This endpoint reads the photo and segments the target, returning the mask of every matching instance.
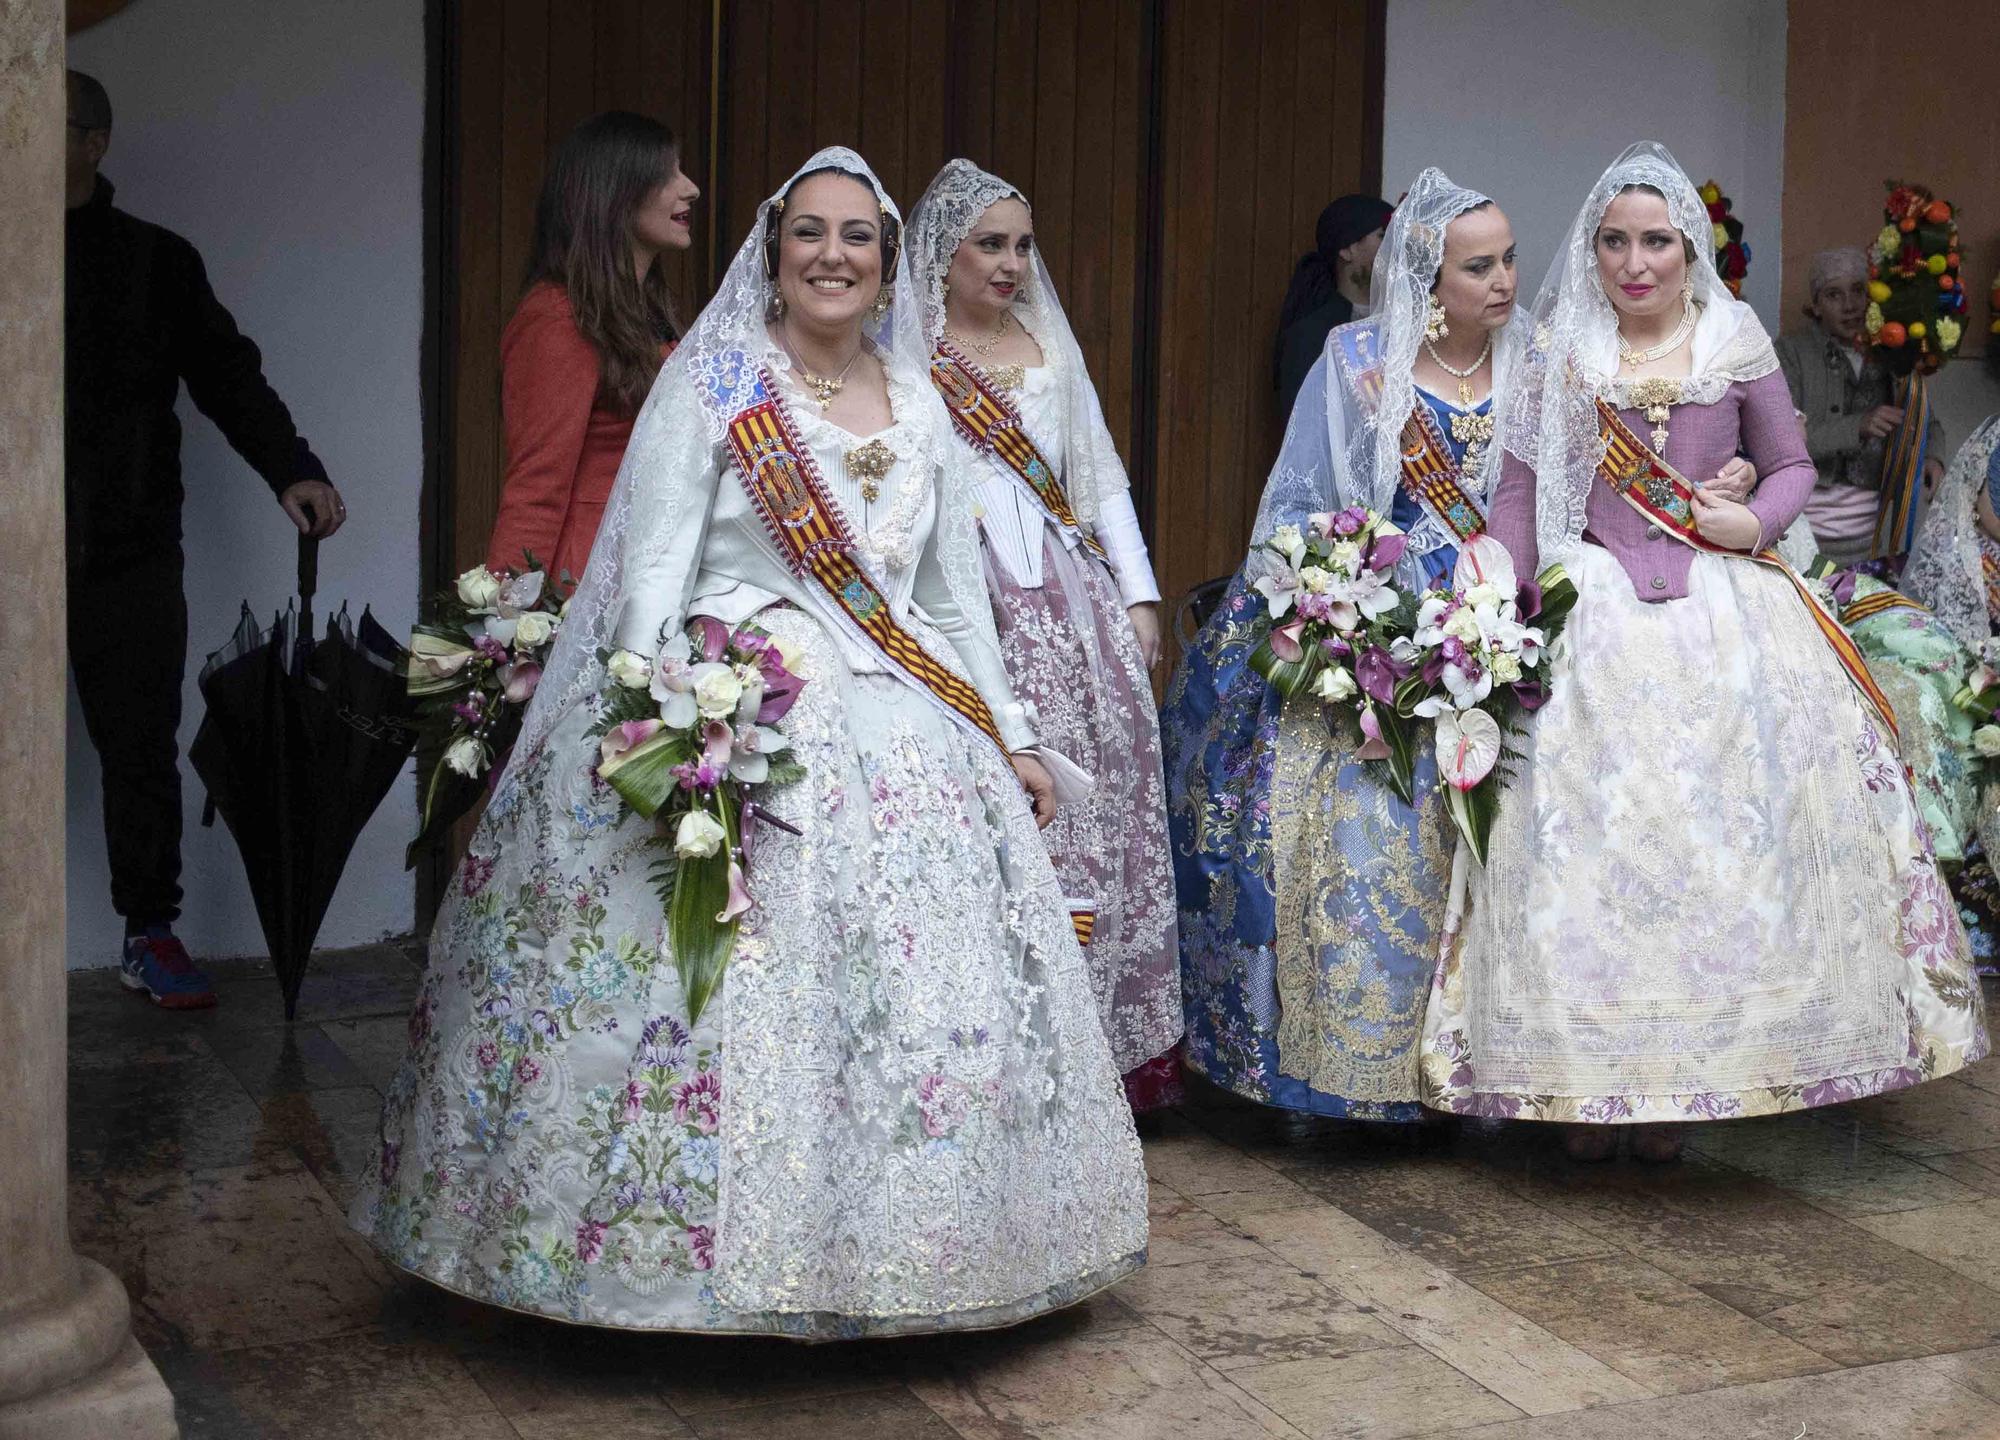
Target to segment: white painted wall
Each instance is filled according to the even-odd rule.
[[[1624,146],[1644,138],[1663,142],[1698,183],[1714,177],[1732,200],[1753,254],[1744,294],[1776,334],[1783,150],[1786,11],[1784,0],[1685,0],[1648,10],[1578,0],[1387,0],[1383,184],[1393,201],[1425,165],[1439,165],[1457,182],[1491,195],[1508,212],[1519,247],[1523,299],[1531,301],[1592,182]]]
[[[421,464],[419,353],[422,310],[422,153],[426,75],[422,5],[402,0],[143,0],[71,41],[70,64],[100,78],[111,94],[117,125],[103,172],[115,183],[120,208],[184,234],[201,251],[217,294],[263,351],[266,372],[345,496],[351,518],[321,552],[320,605],[368,601],[394,632],[415,614]],[[188,583],[192,636],[181,739],[185,751],[203,713],[195,682],[201,659],[228,636],[243,598],[268,617],[295,587],[295,534],[264,485],[183,398]],[[97,764],[71,693],[68,727],[69,964],[115,964],[122,927],[110,907]],[[202,790],[184,761],[184,937],[198,956],[261,954],[266,949],[227,828],[200,829]],[[397,786],[361,838],[320,936],[322,946],[359,943],[406,931],[413,921],[414,887],[400,860],[414,823],[411,787]]]

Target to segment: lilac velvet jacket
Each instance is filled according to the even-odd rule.
[[[1706,482],[1741,448],[1755,466],[1760,480],[1748,504],[1763,524],[1760,545],[1774,544],[1803,510],[1818,478],[1784,376],[1777,370],[1752,382],[1734,381],[1714,405],[1678,405],[1671,408],[1664,459],[1689,481]],[[1587,500],[1584,540],[1604,547],[1620,562],[1641,600],[1658,601],[1686,597],[1694,549],[1650,523],[1598,477]],[[1488,519],[1488,532],[1507,546],[1520,574],[1530,576],[1539,570],[1534,470],[1510,453],[1505,456]],[[1643,441],[1652,429],[1640,411],[1625,409],[1620,416]]]

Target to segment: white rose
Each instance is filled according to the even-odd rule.
[[[515,634],[516,647],[537,648],[548,642],[555,632],[555,619],[544,611],[532,610],[524,613],[518,618]]]
[[[1491,656],[1490,667],[1495,681],[1504,684],[1510,684],[1520,680],[1522,673],[1522,667],[1518,656],[1508,652],[1502,652]]]
[[[719,662],[708,662],[694,667],[692,674],[693,694],[702,717],[713,719],[727,718],[733,715],[741,697],[743,685],[732,666]]]
[[[1302,568],[1299,573],[1299,582],[1305,590],[1314,593],[1324,593],[1332,577],[1329,572],[1318,566],[1309,565]]]
[[[486,769],[486,756],[483,744],[472,736],[464,736],[452,743],[447,749],[443,757],[444,764],[455,772],[467,778],[476,778]]]
[[[1476,643],[1482,637],[1477,618],[1469,608],[1461,607],[1452,613],[1444,622],[1441,628],[1444,635],[1458,639],[1469,645]]]
[[[1315,685],[1316,693],[1322,700],[1335,703],[1347,700],[1357,692],[1358,686],[1351,672],[1341,666],[1332,666],[1320,672]]]
[[[705,811],[690,811],[681,821],[676,833],[675,846],[677,854],[684,858],[706,858],[714,856],[719,850],[726,836],[724,828]]]
[[[1340,540],[1332,548],[1332,560],[1335,566],[1344,573],[1351,575],[1358,574],[1362,568],[1362,558],[1360,548],[1356,543],[1350,540]]]
[[[475,611],[490,610],[497,604],[502,586],[499,577],[482,565],[463,573],[456,581],[456,591],[461,601]]]
[[[620,650],[613,653],[607,663],[607,670],[611,679],[624,688],[645,689],[651,684],[652,665],[646,658],[628,650]]]
[[[1990,758],[2000,756],[2000,725],[1989,724],[1978,728],[1973,732],[1972,741],[1974,750],[1981,756]]]
[[[1295,564],[1305,548],[1304,538],[1297,525],[1283,524],[1275,529],[1269,543]]]
[[[1482,582],[1473,586],[1466,591],[1463,598],[1466,604],[1475,608],[1484,606],[1497,607],[1501,598],[1498,589],[1491,584]]]

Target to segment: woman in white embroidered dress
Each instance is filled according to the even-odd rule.
[[[1092,772],[1090,795],[1061,807],[1043,834],[1064,889],[1092,917],[1086,954],[1108,1040],[1135,1113],[1159,1109],[1182,1098],[1175,1046],[1183,1027],[1158,725],[1147,672],[1158,653],[1158,589],[1121,464],[1076,341],[1035,241],[1030,205],[1016,187],[960,158],[943,166],[912,214],[909,248],[925,335],[945,402],[964,414],[977,398],[965,382],[987,387],[989,403],[1010,408],[1033,449],[994,443],[991,433],[961,424],[954,436],[973,473],[984,564],[1010,681],[1035,710],[1045,741]],[[1029,487],[1052,484],[1053,505]],[[1039,462],[1049,474],[1022,475]]]
[[[1008,688],[983,587],[966,481],[911,326],[893,337],[873,316],[914,316],[913,294],[897,267],[900,217],[858,155],[827,150],[765,205],[713,301],[662,371],[640,418],[590,564],[515,750],[439,919],[404,1062],[386,1099],[379,1175],[357,1201],[353,1220],[401,1267],[472,1298],[574,1321],[638,1329],[760,1331],[824,1338],[1004,1325],[1090,1294],[1144,1260],[1146,1177],[1070,921],[1023,788],[1046,813],[1054,798],[1023,711]],[[805,686],[779,725],[805,775],[757,798],[785,828],[760,826],[748,881],[755,897],[719,991],[691,1025],[648,869],[670,839],[626,810],[594,771],[609,655],[653,655],[695,615],[763,627]],[[829,592],[788,564],[729,459],[728,422],[773,395],[902,630],[991,706],[1012,759],[874,647]]]
[[[1525,573],[1562,561],[1579,592],[1542,706],[1503,792],[1486,868],[1470,876],[1469,915],[1439,965],[1425,1026],[1425,1101],[1456,1112],[1572,1122],[1571,1154],[1602,1159],[1617,1143],[1616,1125],[1664,1121],[1634,1133],[1634,1153],[1656,1160],[1679,1154],[1680,1122],[1765,1114],[1875,1095],[1950,1073],[1985,1054],[1987,1038],[1964,932],[1931,855],[1886,717],[1863,695],[1791,578],[1750,558],[1794,522],[1811,487],[1812,469],[1772,345],[1753,313],[1725,289],[1711,265],[1710,225],[1693,185],[1662,147],[1642,143],[1619,157],[1594,186],[1537,302],[1535,345],[1504,400],[1502,477],[1488,524]],[[1749,504],[1677,490],[1607,455],[1602,400],[1631,438],[1695,480],[1745,450],[1763,478]]]

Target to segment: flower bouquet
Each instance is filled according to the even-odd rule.
[[[1882,228],[1871,250],[1866,323],[1870,343],[1882,349],[1893,370],[1906,374],[1914,369],[1930,375],[1959,347],[1967,305],[1960,270],[1960,247],[1956,208],[1923,187],[1890,181]]]
[[[1414,752],[1408,730],[1396,722],[1395,688],[1410,672],[1392,656],[1392,644],[1409,633],[1415,609],[1394,585],[1394,567],[1408,545],[1403,531],[1372,510],[1358,506],[1308,515],[1306,528],[1281,524],[1255,553],[1261,572],[1252,587],[1267,600],[1272,627],[1250,658],[1250,666],[1287,700],[1309,691],[1328,704],[1354,704],[1364,741],[1359,758],[1388,760],[1400,794],[1408,800]]]
[[[1752,256],[1750,247],[1743,241],[1744,226],[1733,214],[1733,203],[1721,190],[1716,181],[1704,182],[1698,192],[1711,223],[1715,268],[1733,297],[1741,298],[1742,285]]]
[[[1489,835],[1497,812],[1501,759],[1523,716],[1543,705],[1548,693],[1541,664],[1577,599],[1574,585],[1559,564],[1545,568],[1533,583],[1519,584],[1510,555],[1502,543],[1482,533],[1461,546],[1449,589],[1431,588],[1420,597],[1413,635],[1394,641],[1391,657],[1409,673],[1396,687],[1394,708],[1398,718],[1429,718],[1433,721],[1435,756],[1449,812],[1476,860],[1485,864]],[[1408,802],[1407,784],[1397,788]]]
[[[1966,683],[1953,697],[1956,706],[1973,717],[1976,724],[1971,736],[1976,787],[1983,797],[1992,784],[2000,781],[2000,713],[2000,637],[1989,637],[1981,646],[1967,677]]]
[[[405,855],[411,865],[433,835],[466,813],[484,788],[483,778],[512,745],[562,622],[564,603],[539,568],[501,576],[481,565],[460,575],[453,589],[435,597],[430,618],[419,623],[412,633],[406,670],[407,693],[419,702],[419,755],[429,767],[420,809],[419,831]]]
[[[775,724],[794,704],[805,682],[789,672],[775,640],[747,623],[733,631],[712,617],[694,616],[653,661],[629,651],[612,652],[604,658],[612,684],[593,734],[600,737],[597,773],[634,813],[656,824],[665,856],[652,872],[666,911],[668,936],[693,1025],[718,985],[734,946],[742,915],[754,904],[746,882],[752,821],[792,829],[760,808],[755,797],[804,774]]]

